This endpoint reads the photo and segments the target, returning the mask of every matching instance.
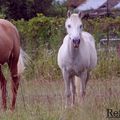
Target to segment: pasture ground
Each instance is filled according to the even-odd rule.
[[[8,110],[6,112],[0,111],[0,120],[108,120],[108,118],[106,118],[107,113],[106,110],[107,108],[111,108],[114,110],[119,110],[120,108],[120,79],[115,77],[108,79],[89,80],[87,87],[87,91],[84,103],[82,104],[78,104],[72,108],[64,109],[64,87],[63,80],[59,80],[55,82],[51,81],[41,80],[30,80],[32,81],[21,80],[21,85],[19,88],[16,107],[15,111],[13,113]],[[10,99],[10,85],[9,83],[7,88],[8,90],[8,107],[9,109]]]

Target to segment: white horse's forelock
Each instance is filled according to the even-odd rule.
[[[85,94],[86,85],[89,77],[89,73],[91,69],[92,69],[96,66],[97,62],[97,54],[95,46],[95,41],[93,37],[90,33],[82,31],[82,28],[79,26],[83,24],[82,23],[80,18],[78,14],[71,14],[67,19],[65,25],[66,28],[68,33],[65,37],[61,46],[58,52],[58,64],[62,72],[65,84],[66,102],[66,106],[67,106],[70,100],[70,95],[72,95],[72,104],[74,104],[75,98],[75,85],[74,77],[76,76],[81,79],[77,79],[75,78],[78,82],[81,82],[80,87],[77,91],[80,91],[82,97],[82,99]],[[80,45],[76,48],[75,49],[72,45],[72,39],[80,39],[80,43],[77,41]],[[76,36],[77,35],[79,36]],[[74,38],[71,38],[72,37]],[[73,90],[70,90],[71,89]]]

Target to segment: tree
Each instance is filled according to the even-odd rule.
[[[27,20],[37,15],[37,13],[43,13],[44,15],[48,15],[49,8],[52,6],[52,1],[54,0],[0,0],[0,5],[2,10],[3,8],[5,11],[6,16],[8,19],[12,19],[11,18],[16,20],[18,19],[25,18],[23,19]]]
[[[48,15],[48,11],[51,6],[52,6],[52,1],[54,0],[34,0],[34,5],[36,13],[43,13],[44,15]]]
[[[3,2],[2,0],[2,5],[4,10],[5,10],[6,17],[9,19],[11,18],[16,20],[21,18],[25,18],[26,20],[27,15],[25,14],[27,14],[26,10],[27,12],[26,0],[4,0]]]

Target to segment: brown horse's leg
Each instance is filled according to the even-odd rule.
[[[12,89],[12,99],[11,103],[12,101],[11,106],[11,110],[14,110],[15,108],[16,99],[17,95],[17,91],[19,86],[19,78],[20,80],[17,70],[17,62],[12,61],[11,65],[10,63],[9,66],[11,73],[12,79],[11,83]]]
[[[5,111],[7,107],[6,104],[6,83],[7,83],[1,69],[1,65],[0,68],[0,84],[1,82],[0,86],[1,84],[2,96],[2,107]]]

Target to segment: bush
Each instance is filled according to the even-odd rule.
[[[66,33],[64,27],[65,18],[50,17],[46,17],[41,14],[38,14],[37,17],[33,18],[28,21],[20,20],[16,21],[12,21],[17,27],[20,33],[22,46],[24,49],[30,56],[32,60],[32,64],[31,65],[28,69],[26,73],[27,77],[29,78],[37,76],[37,77],[41,76],[46,79],[52,80],[59,79],[60,75],[61,74],[57,64],[56,60],[58,49]],[[120,35],[120,26],[119,28],[120,21],[120,17],[116,18],[117,19],[110,18],[87,20],[83,20],[84,25],[84,29],[94,35],[96,41],[96,45],[98,44],[100,39],[104,37],[106,37],[108,28],[109,28],[110,37],[114,37],[115,36],[119,37]],[[102,53],[102,59],[100,56],[100,60],[98,62],[98,67],[97,65],[96,70],[94,73],[95,77],[108,76],[112,75],[111,74],[111,73],[115,73],[120,70],[118,65],[117,65],[119,62],[118,58],[114,57],[112,61],[110,58],[109,65],[106,60],[106,56],[105,53]],[[112,68],[114,68],[114,72],[113,69],[109,68],[112,70],[107,70],[108,68],[112,63]]]
[[[61,43],[65,33],[63,32],[65,31],[63,26],[64,22],[64,20],[63,18],[57,19],[59,18],[46,17],[41,14],[38,14],[38,16],[28,21],[20,20],[16,21],[12,21],[17,27],[20,33],[21,37],[21,42],[22,46],[30,56],[32,60],[33,61],[31,67],[33,68],[28,72],[28,76],[30,77],[37,74],[33,73],[39,71],[39,76],[40,75],[44,75],[42,76],[46,77],[47,73],[45,74],[43,73],[47,72],[51,73],[49,74],[55,78],[57,70],[56,57],[55,57],[57,53],[58,48]],[[54,75],[52,75],[51,68],[54,72],[55,68],[56,70],[54,73],[53,71]],[[53,55],[54,53],[54,57]],[[39,67],[39,70],[38,69]]]

